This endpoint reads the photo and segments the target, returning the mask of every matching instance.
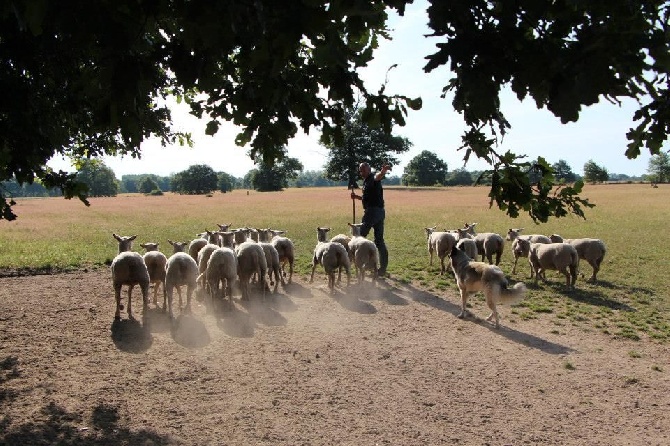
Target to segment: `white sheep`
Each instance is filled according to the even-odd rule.
[[[192,240],[188,245],[188,253],[192,256],[193,260],[197,262],[197,258],[199,252],[204,246],[208,244],[208,239],[201,237]]]
[[[269,242],[258,242],[264,252],[266,258],[268,279],[270,280],[270,286],[274,285],[273,294],[276,294],[279,283],[281,282],[282,286],[285,287],[286,283],[280,270],[281,266],[277,249]]]
[[[312,265],[312,270],[310,280],[312,284],[317,265],[322,265],[328,277],[328,286],[332,294],[334,292],[335,280],[335,273],[336,269],[340,275],[343,268],[347,275],[347,286],[349,286],[351,277],[349,255],[347,251],[341,243],[326,241],[326,235],[330,228],[323,228],[319,227],[317,230],[317,244],[313,252]]]
[[[352,237],[349,243],[349,258],[355,265],[358,282],[360,285],[365,280],[365,271],[371,271],[373,280],[377,280],[379,265],[379,254],[377,246],[370,240],[360,235],[361,223],[357,224],[348,223],[351,229]]]
[[[554,241],[561,241],[570,244],[575,247],[580,258],[587,261],[591,266],[593,270],[592,275],[587,281],[590,282],[594,282],[598,279],[596,277],[601,265],[607,250],[605,243],[600,239],[590,238],[564,239],[557,234],[553,234],[549,237]]]
[[[143,315],[147,314],[149,288],[150,280],[149,273],[143,258],[139,253],[130,251],[132,247],[132,241],[136,239],[136,235],[130,236],[121,236],[113,234],[118,243],[118,253],[111,263],[111,269],[113,286],[115,291],[116,305],[115,320],[120,320],[120,312],[123,308],[121,301],[121,290],[123,285],[128,285],[128,306],[127,310],[129,318],[133,319],[131,304],[132,290],[135,285],[139,285],[143,296]]]
[[[521,236],[520,233],[524,228],[519,228],[517,229],[509,229],[507,236],[507,240],[512,240],[512,252],[514,259],[512,274],[516,274],[516,269],[519,258],[527,258],[530,247],[530,243],[541,243],[545,244],[552,243],[552,241],[549,237],[539,234],[534,234]],[[533,276],[533,269],[531,266],[531,279]]]
[[[198,253],[196,262],[198,266],[198,278],[197,283],[200,287],[206,291],[207,285],[208,283],[206,271],[208,262],[210,257],[215,250],[219,248],[218,244],[208,243],[200,249]]]
[[[295,255],[295,248],[292,240],[286,237],[284,237],[285,231],[275,230],[269,230],[272,235],[271,243],[275,248],[279,255],[282,275],[286,278],[286,271],[285,264],[288,263],[289,267],[289,274],[286,280],[288,284],[292,284],[292,277],[294,269]]]
[[[220,232],[221,238],[221,245],[222,247],[226,247],[232,249],[234,249],[235,244],[235,240],[234,239],[235,233],[231,231],[222,231]]]
[[[235,247],[235,252],[237,257],[238,267],[238,276],[240,284],[240,288],[242,293],[242,300],[249,300],[249,283],[252,276],[256,273],[260,279],[259,280],[263,295],[263,299],[265,299],[266,282],[265,277],[267,273],[267,261],[262,247],[258,244],[252,241],[247,241]]]
[[[471,259],[476,260],[478,252],[476,243],[474,239],[468,238],[460,238],[456,244],[457,248],[465,252]]]
[[[159,251],[159,243],[154,243],[148,242],[139,245],[147,251],[143,256],[144,261],[150,276],[150,283],[154,285],[153,300],[154,305],[158,305],[157,300],[157,295],[158,289],[162,286],[164,300],[163,301],[163,308],[165,308],[166,300],[165,282],[167,258],[163,253]]]
[[[435,254],[440,260],[441,269],[440,270],[440,274],[444,274],[447,270],[444,260],[451,252],[452,248],[456,245],[458,236],[454,233],[445,231],[436,231],[436,226],[424,228],[426,236],[428,250],[430,257],[430,263],[431,267],[433,263],[433,255]]]
[[[538,243],[531,243],[528,255],[529,262],[535,274],[535,285],[540,277],[546,283],[545,270],[557,270],[566,276],[566,284],[568,288],[573,288],[576,280],[579,257],[575,248],[571,245],[567,243],[552,243],[548,244]]]
[[[496,257],[495,264],[498,265],[500,261],[504,248],[504,240],[502,236],[496,233],[476,233],[475,229],[476,223],[470,223],[472,224],[465,223],[464,229],[470,234],[472,235],[477,245],[478,252],[481,256],[481,261],[483,262],[485,257],[488,260],[489,264],[493,264],[493,255],[495,254]]]
[[[208,286],[208,291],[213,305],[218,296],[219,292],[219,285],[221,285],[223,292],[223,297],[229,296],[229,303],[232,304],[233,300],[232,292],[233,285],[237,277],[238,266],[237,265],[237,257],[232,249],[226,247],[222,247],[215,250],[208,259],[206,270],[206,275]]]
[[[337,234],[330,239],[330,242],[336,243],[340,243],[345,249],[347,253],[347,256],[349,256],[349,242],[351,241],[351,237],[345,234]],[[338,283],[341,282],[341,274],[342,270],[341,268],[338,272]]]
[[[168,240],[173,247],[175,251],[168,259],[166,269],[166,277],[165,286],[167,293],[167,299],[169,315],[172,320],[174,318],[172,309],[173,293],[175,287],[179,297],[179,309],[182,310],[182,300],[181,287],[185,285],[187,288],[187,302],[185,312],[191,312],[191,298],[197,286],[198,270],[197,264],[190,254],[182,251],[177,251],[184,249],[185,243],[176,243]]]

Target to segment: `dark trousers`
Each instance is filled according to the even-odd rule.
[[[372,228],[374,231],[374,242],[379,251],[380,263],[380,274],[385,274],[388,263],[388,251],[384,241],[384,231],[385,209],[380,207],[372,207],[365,209],[362,219],[361,235],[366,237]]]

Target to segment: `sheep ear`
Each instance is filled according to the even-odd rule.
[[[120,242],[121,240],[120,236],[118,236],[118,235],[114,233],[112,234],[115,239]]]
[[[131,241],[136,239],[137,235],[132,235],[134,236],[131,236],[127,239]]]

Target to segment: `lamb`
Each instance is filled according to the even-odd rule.
[[[568,288],[574,288],[579,262],[579,257],[575,247],[567,243],[552,243],[548,244],[538,243],[531,243],[529,249],[528,258],[535,275],[535,284],[537,285],[539,276],[546,282],[545,272],[547,269],[556,270],[565,275],[566,279],[566,284]]]
[[[365,271],[372,271],[372,279],[376,280],[378,276],[379,260],[379,254],[377,246],[371,241],[360,235],[360,228],[362,224],[353,224],[349,223],[351,230],[352,238],[349,244],[349,257],[354,263],[359,284],[363,283],[365,276]]]
[[[120,312],[123,308],[121,301],[121,290],[123,285],[128,285],[128,307],[127,311],[130,319],[133,319],[131,304],[132,290],[135,285],[139,285],[143,296],[143,315],[147,314],[149,288],[150,280],[149,273],[143,258],[139,253],[130,251],[132,247],[132,242],[138,236],[121,236],[113,234],[118,243],[118,254],[113,260],[111,264],[112,281],[115,292],[116,303],[115,320],[120,320]]]
[[[242,300],[249,300],[249,283],[251,276],[255,273],[259,274],[258,275],[263,295],[263,299],[265,299],[265,290],[267,286],[265,281],[265,277],[267,272],[267,263],[264,251],[260,245],[252,241],[247,241],[235,247],[238,264],[237,272],[242,293]]]
[[[476,259],[478,252],[476,243],[474,239],[468,238],[460,238],[456,244],[457,248],[465,252],[472,260]]]
[[[493,264],[492,258],[494,253],[496,256],[495,264],[498,266],[504,249],[504,239],[498,233],[481,233],[477,234],[474,229],[477,223],[470,223],[472,224],[465,223],[464,229],[470,234],[472,235],[477,245],[478,252],[481,256],[481,261],[483,262],[485,257],[488,260],[489,264]]]
[[[165,309],[166,301],[165,281],[167,258],[163,253],[159,251],[159,243],[154,243],[148,242],[139,245],[147,251],[143,256],[144,261],[150,277],[150,283],[154,285],[153,302],[157,307],[157,291],[162,284],[163,296],[164,297],[163,306]]]
[[[340,274],[343,268],[347,275],[347,286],[350,286],[350,266],[349,255],[347,251],[341,243],[326,241],[326,234],[331,228],[319,228],[317,230],[317,244],[314,250],[312,262],[312,271],[310,281],[312,284],[316,267],[319,263],[323,266],[328,278],[328,286],[331,293],[334,293],[335,279],[335,271],[338,270]]]
[[[282,275],[286,278],[285,264],[289,263],[289,275],[287,281],[288,285],[292,283],[292,277],[294,268],[295,254],[295,248],[293,242],[288,238],[283,236],[286,231],[273,230],[269,230],[273,237],[272,236],[271,242],[277,251],[279,256]]]
[[[349,242],[351,241],[351,237],[344,234],[339,234],[330,238],[330,242],[336,243],[340,243],[345,249],[348,258],[351,258],[349,250]],[[326,235],[332,228],[317,228],[317,237],[318,241],[327,241]],[[342,271],[343,267],[338,268],[338,284],[341,280]]]
[[[208,262],[210,257],[214,251],[220,247],[219,245],[212,243],[208,243],[200,249],[197,256],[198,274],[198,279],[196,283],[204,289],[206,289],[208,283],[206,271]]]
[[[193,260],[197,262],[197,258],[199,252],[204,246],[208,244],[208,240],[202,237],[197,238],[192,240],[188,247],[188,253],[192,256]]]
[[[450,253],[453,247],[456,246],[457,240],[457,235],[451,232],[435,231],[436,226],[424,228],[426,234],[428,251],[430,256],[430,263],[431,267],[433,263],[433,254],[435,253],[440,260],[441,267],[440,274],[444,274],[447,270],[444,260]]]
[[[527,239],[532,243],[550,243],[553,241],[548,237],[541,234],[531,234],[522,236]],[[507,233],[506,240],[513,241],[517,238],[521,236],[520,234],[525,228],[510,228]]]
[[[286,283],[283,276],[280,271],[281,267],[278,251],[276,249],[271,243],[265,242],[258,242],[264,252],[266,258],[268,278],[270,279],[270,285],[274,285],[273,294],[276,294],[279,283],[281,282],[282,286],[285,287]]]
[[[187,302],[185,312],[191,312],[191,298],[196,286],[198,275],[198,267],[195,261],[190,254],[182,251],[186,243],[176,243],[168,240],[173,247],[175,251],[168,259],[166,269],[166,275],[165,286],[167,293],[167,299],[169,315],[170,319],[174,319],[172,308],[173,292],[175,287],[179,296],[179,309],[182,310],[182,300],[181,287],[186,285],[187,289]]]
[[[220,231],[221,239],[221,245],[222,247],[226,247],[232,249],[234,249],[235,244],[234,237],[235,233],[231,231],[222,231],[221,233]]]
[[[233,284],[237,277],[237,257],[232,249],[226,247],[222,247],[216,249],[211,255],[208,260],[205,274],[208,285],[208,289],[212,304],[218,296],[219,289],[219,285],[222,285],[224,299],[228,295],[230,305],[233,302],[232,289]]]
[[[596,282],[597,278],[596,277],[601,265],[607,250],[605,243],[599,239],[590,238],[568,239],[562,239],[562,237],[557,234],[552,234],[550,237],[552,241],[569,243],[575,247],[580,258],[587,261],[591,266],[593,270],[592,275],[587,281],[590,282]]]

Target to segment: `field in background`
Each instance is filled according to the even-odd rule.
[[[591,237],[604,239],[609,249],[595,286],[578,279],[576,292],[565,292],[563,278],[552,272],[547,274],[550,284],[530,285],[529,299],[513,309],[510,318],[552,318],[558,333],[566,323],[634,339],[645,337],[661,340],[670,340],[670,306],[670,262],[665,250],[670,244],[667,224],[670,219],[670,185],[654,188],[640,184],[586,186],[583,195],[598,206],[586,210],[586,220],[569,217],[537,225],[526,216],[513,220],[497,209],[488,207],[488,187],[428,189],[385,188],[387,210],[386,239],[390,254],[389,271],[395,279],[413,283],[449,299],[456,299],[454,278],[450,275],[439,276],[439,261],[429,266],[424,227],[437,225],[440,230],[460,227],[466,222],[478,222],[478,231],[505,234],[510,227],[525,227],[525,233],[560,234],[565,237]],[[15,210],[19,217],[15,222],[0,221],[0,269],[56,269],[108,264],[116,254],[117,245],[111,234],[138,235],[135,248],[147,241],[159,242],[164,253],[170,251],[167,239],[186,241],[205,229],[215,229],[217,223],[231,223],[233,227],[245,226],[284,229],[297,246],[296,272],[305,275],[311,270],[311,253],[316,241],[316,226],[332,227],[331,234],[348,233],[346,223],[352,221],[352,202],[345,188],[307,188],[271,193],[236,191],[225,194],[217,193],[210,197],[167,194],[163,196],[124,195],[111,198],[92,198],[90,208],[78,201],[59,198],[17,199]],[[511,248],[508,242],[500,267],[509,274],[512,266]],[[527,262],[520,260],[514,280],[527,280],[529,270]],[[582,261],[581,268],[588,278],[591,266]],[[363,208],[356,202],[356,218],[359,222]]]

